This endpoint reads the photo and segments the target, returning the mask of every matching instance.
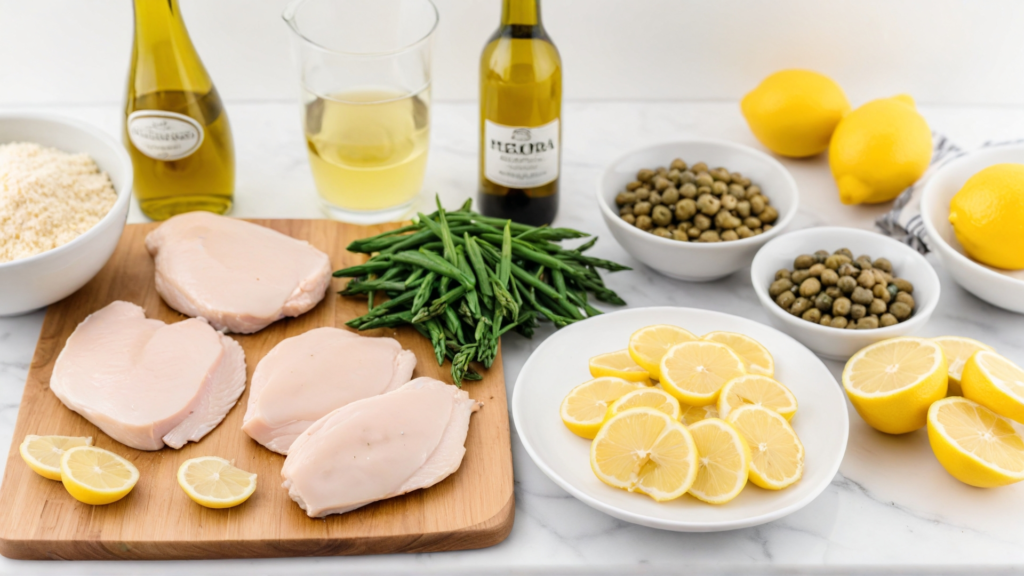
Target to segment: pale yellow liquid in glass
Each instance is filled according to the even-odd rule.
[[[311,168],[319,194],[329,205],[346,210],[373,211],[394,208],[408,203],[416,197],[421,188],[426,166],[429,135],[429,88],[414,94],[387,89],[366,88],[338,93],[323,97],[307,93],[304,123]]]

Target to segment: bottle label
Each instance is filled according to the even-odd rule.
[[[506,187],[518,189],[533,188],[547,184],[557,179],[559,175],[560,143],[559,119],[555,119],[547,124],[536,127],[520,127],[506,126],[485,120],[484,144],[486,148],[484,155],[485,177],[492,182]]]
[[[183,159],[194,153],[202,144],[204,137],[203,127],[194,119],[182,114],[159,110],[140,110],[130,114],[127,121],[128,135],[133,145],[145,155],[156,160],[170,161]]]

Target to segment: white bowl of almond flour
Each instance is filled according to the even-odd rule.
[[[72,294],[96,275],[111,256],[124,229],[130,200],[133,173],[130,159],[122,145],[99,129],[79,121],[52,115],[8,113],[0,115],[0,316],[22,314],[48,305]]]

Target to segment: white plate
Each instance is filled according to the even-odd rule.
[[[660,529],[689,532],[711,532],[755,526],[781,518],[807,505],[827,487],[839,469],[847,444],[849,426],[847,408],[840,387],[826,367],[812,352],[790,337],[774,329],[754,321],[722,313],[689,308],[657,307],[610,312],[569,326],[553,334],[534,351],[520,373],[513,392],[512,411],[517,432],[529,455],[546,475],[579,500],[600,511],[629,522]],[[687,495],[668,503],[658,503],[646,496],[609,487],[598,480],[589,467],[590,442],[571,433],[561,422],[558,409],[564,396],[575,386],[590,379],[587,359],[598,354],[627,348],[629,334],[643,327],[662,323],[678,325],[698,335],[718,330],[746,333],[766,346],[776,361],[776,378],[789,387],[798,399],[799,409],[791,422],[805,447],[805,470],[802,480],[780,492],[764,490],[749,484],[733,502],[719,506],[708,505]]]

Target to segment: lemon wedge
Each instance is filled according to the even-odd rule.
[[[974,401],[1005,417],[1024,423],[1024,371],[1009,360],[993,351],[983,350],[975,353],[967,361],[964,366],[961,382],[964,397]]]
[[[255,492],[257,476],[233,466],[227,459],[210,456],[187,459],[178,469],[177,478],[179,485],[193,501],[205,507],[218,509],[233,507],[243,503]]]
[[[614,352],[607,353],[592,357],[589,361],[589,369],[592,376],[596,378],[608,376],[650,385],[650,374],[639,365],[631,357],[627,349]]]
[[[661,380],[660,361],[669,349],[678,344],[698,340],[695,335],[684,329],[669,325],[653,325],[641,329],[633,333],[630,338],[628,349],[629,354],[636,363],[649,373],[653,379]]]
[[[684,403],[696,406],[702,406],[715,403],[722,387],[727,381],[746,373],[743,362],[731,348],[716,342],[694,341],[677,345],[670,349],[661,360],[660,370],[663,388]]]
[[[663,412],[650,408],[641,407],[622,412],[612,417],[600,429],[591,446],[591,467],[599,479],[610,486],[643,493],[660,502],[679,498],[691,488],[697,473],[697,450],[691,433],[681,424]]]
[[[679,420],[686,426],[690,426],[699,421],[709,418],[715,418],[719,417],[716,405],[699,406],[695,406],[684,404],[680,404],[681,408],[681,412]]]
[[[746,405],[735,409],[726,420],[740,432],[751,451],[750,471],[749,478],[754,484],[765,489],[778,490],[797,482],[802,476],[804,465],[804,447],[789,422],[775,411],[760,406]]]
[[[688,492],[693,496],[709,504],[724,504],[734,499],[743,489],[747,482],[751,459],[751,454],[746,442],[734,426],[718,418],[710,418],[699,421],[689,428],[698,451],[698,469],[695,481]]]
[[[564,398],[560,408],[560,415],[563,422],[568,429],[579,436],[589,439],[593,439],[604,422],[610,405],[629,392],[640,389],[643,385],[617,378],[609,377],[602,377],[587,382],[576,387]]]
[[[95,505],[103,505],[115,502],[126,496],[134,487],[139,479],[139,471],[131,462],[112,452],[93,446],[78,446],[66,450],[60,459],[61,480],[67,491],[76,499],[86,504]]]
[[[962,482],[977,487],[993,487],[1007,485],[1024,480],[1024,439],[1016,431],[1010,422],[983,406],[965,398],[957,397],[948,397],[932,404],[928,412],[927,428],[930,444],[938,460],[949,473]]]
[[[877,430],[891,434],[902,434],[922,428],[926,423],[929,406],[946,395],[948,375],[945,357],[938,343],[924,338],[901,337],[882,341],[864,348],[849,359],[843,371],[842,382],[852,404],[863,419]]]
[[[720,343],[730,347],[740,357],[749,373],[770,376],[774,376],[774,359],[765,347],[751,337],[738,333],[722,331],[707,333],[700,339]]]
[[[679,420],[681,412],[680,404],[676,398],[659,388],[650,387],[637,390],[628,393],[611,404],[608,411],[608,418],[626,410],[642,407],[652,408],[668,414],[674,420]]]
[[[932,340],[938,343],[942,349],[947,361],[948,383],[947,395],[962,396],[961,381],[963,368],[967,360],[976,352],[982,350],[995,351],[990,346],[970,338],[954,336],[933,337]]]
[[[720,393],[717,404],[718,413],[721,418],[726,418],[731,411],[740,406],[747,404],[758,405],[774,410],[789,420],[796,413],[798,405],[797,400],[790,390],[779,382],[767,376],[753,374],[737,377],[727,382],[723,387]]]
[[[27,465],[36,473],[48,479],[61,481],[60,460],[65,451],[76,446],[91,446],[93,442],[93,437],[75,437],[51,435],[45,436],[27,435],[19,448],[20,454]]]

